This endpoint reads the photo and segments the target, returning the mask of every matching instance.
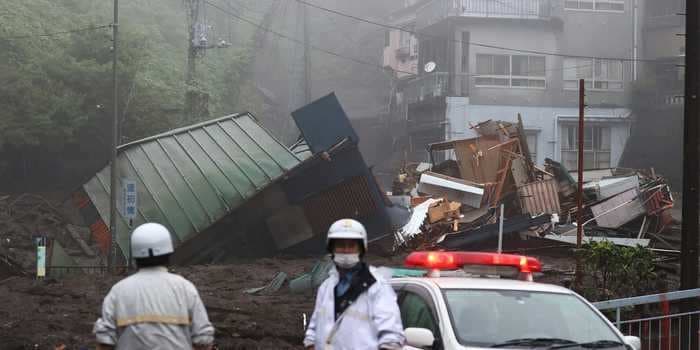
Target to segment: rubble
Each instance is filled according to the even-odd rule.
[[[397,181],[404,185],[400,191],[402,195],[412,194],[410,201],[413,211],[410,221],[396,233],[396,248],[418,247],[440,249],[468,249],[475,244],[498,236],[498,224],[497,209],[502,203],[505,207],[503,235],[519,233],[522,239],[544,239],[570,244],[576,244],[577,196],[577,181],[562,164],[547,158],[544,167],[537,167],[530,157],[521,121],[514,123],[489,120],[471,127],[479,134],[476,138],[441,142],[427,146],[433,166],[427,169],[418,166],[403,170]],[[585,242],[608,239],[616,244],[631,246],[639,245],[655,249],[656,244],[667,250],[676,247],[664,239],[662,232],[674,224],[670,212],[674,201],[665,179],[654,172],[620,168],[584,170],[584,187],[582,212]],[[434,159],[446,159],[436,165]]]
[[[36,239],[44,238],[48,241],[47,250],[47,255],[53,258],[56,266],[64,266],[67,262],[78,265],[96,265],[100,259],[94,255],[97,246],[96,242],[90,240],[88,230],[74,224],[70,214],[66,212],[65,207],[61,202],[47,196],[25,193],[16,195],[0,195],[0,279],[12,276],[31,275],[35,273],[37,254]]]

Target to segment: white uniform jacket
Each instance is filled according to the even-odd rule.
[[[165,267],[141,268],[137,273],[124,279],[113,286],[103,302],[102,315],[95,323],[94,330],[98,343],[115,346],[119,349],[137,350],[142,349],[176,349],[191,350],[193,344],[204,345],[213,344],[214,329],[209,320],[204,306],[196,288],[193,284],[181,276],[169,273]]]
[[[306,347],[314,345],[316,350],[328,349],[339,350],[376,350],[383,346],[391,345],[400,347],[404,345],[405,338],[396,295],[389,283],[380,275],[374,267],[370,267],[370,272],[376,281],[350,305],[338,319],[336,327],[335,312],[335,297],[334,290],[339,281],[339,275],[334,266],[329,273],[329,276],[318,289],[314,310],[307,329],[304,341]]]

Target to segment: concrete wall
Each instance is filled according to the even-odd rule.
[[[517,122],[518,112],[522,116],[524,128],[528,131],[537,132],[537,164],[543,164],[546,157],[559,161],[561,157],[560,127],[562,123],[574,122],[578,120],[578,107],[536,107],[522,106],[480,105],[470,104],[470,98],[450,97],[447,102],[447,116],[446,139],[460,139],[477,137],[476,133],[470,129],[470,124],[476,124],[490,119]],[[630,132],[629,110],[622,108],[590,108],[586,110],[586,121],[599,123],[611,126],[611,160],[612,166],[616,166],[620,159]]]
[[[476,74],[476,55],[482,53],[505,54],[528,54],[507,50],[503,50],[479,46],[479,43],[519,49],[562,54],[615,58],[632,58],[634,51],[634,0],[626,0],[624,12],[591,11],[564,9],[563,2],[553,1],[553,19],[548,21],[469,18],[455,18],[455,38],[459,41],[467,41],[462,36],[462,32],[469,32],[469,71],[462,71],[462,43],[456,42],[454,52],[455,72],[465,74]],[[474,103],[489,105],[520,105],[565,107],[579,104],[577,89],[564,89],[563,82],[564,74],[563,63],[565,58],[546,54],[546,88],[498,87],[476,87],[471,76],[469,95]],[[587,93],[588,105],[626,105],[626,95],[624,91],[589,90]],[[624,89],[628,88],[633,78],[633,62],[624,62],[623,67]],[[642,56],[641,45],[641,19],[637,25],[640,48],[638,55]],[[459,87],[455,86],[458,95],[465,96],[459,93]]]

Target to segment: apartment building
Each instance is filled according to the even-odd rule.
[[[685,32],[685,0],[645,0],[643,4],[642,29],[642,52],[646,61],[643,63],[636,89],[631,92],[631,104],[635,120],[622,162],[622,166],[640,168],[653,166],[655,170],[667,177],[675,188],[680,188],[682,177],[682,166],[684,91],[685,36],[681,35]]]
[[[393,24],[414,29],[418,37],[402,37],[397,29],[389,33],[384,55],[385,66],[405,72],[396,75],[397,85],[393,107],[395,121],[405,123],[405,136],[401,145],[404,157],[410,161],[424,161],[429,158],[425,148],[429,143],[475,136],[469,125],[489,119],[516,121],[518,113],[522,116],[531,152],[539,164],[546,158],[562,161],[569,169],[577,169],[576,157],[578,106],[578,79],[585,79],[586,97],[585,168],[604,168],[616,166],[623,152],[630,128],[630,112],[627,108],[627,90],[640,69],[634,59],[641,55],[639,42],[641,9],[637,0],[436,0],[413,2],[392,17]],[[400,56],[401,41],[417,44],[417,56]],[[401,66],[415,59],[416,68],[415,75],[407,74]]]

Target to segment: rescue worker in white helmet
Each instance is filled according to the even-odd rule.
[[[396,295],[389,283],[377,273],[376,269],[367,265],[362,259],[367,250],[367,236],[364,226],[357,221],[350,219],[336,221],[329,229],[326,243],[335,265],[328,277],[318,289],[314,310],[307,329],[303,343],[306,348],[319,350],[328,349],[338,350],[345,349],[401,349],[405,342],[405,337]]]
[[[214,329],[208,318],[206,310],[195,286],[189,281],[178,275],[169,273],[166,267],[169,263],[169,259],[174,251],[170,233],[166,227],[156,223],[147,223],[137,227],[133,232],[131,239],[132,254],[138,268],[138,272],[122,280],[113,286],[103,302],[101,317],[95,322],[94,329],[99,349],[153,350],[157,349],[210,350],[214,339]]]

